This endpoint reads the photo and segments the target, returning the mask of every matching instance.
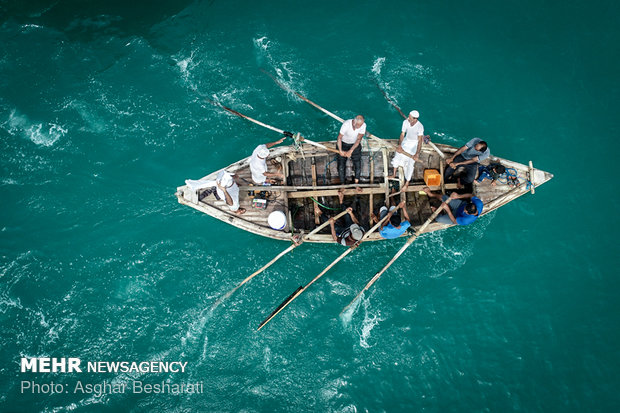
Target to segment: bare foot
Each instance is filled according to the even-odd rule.
[[[356,187],[356,192],[361,193],[362,193],[362,188],[360,187]]]
[[[236,211],[234,212],[238,215],[241,215],[245,213],[246,211],[246,209],[244,208],[240,208]]]
[[[344,195],[344,191],[341,187],[338,191],[338,197],[341,205],[343,203]]]

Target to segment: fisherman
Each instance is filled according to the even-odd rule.
[[[479,217],[483,210],[483,202],[472,194],[458,194],[454,192],[449,195],[433,194],[427,186],[422,190],[431,198],[438,199],[446,203],[441,206],[444,210],[434,221],[444,224],[467,225],[471,224]],[[469,201],[464,200],[469,199]]]
[[[451,178],[460,167],[464,167],[465,171],[464,176],[460,175],[458,177],[458,183],[459,187],[463,184],[472,184],[478,171],[478,164],[490,156],[490,151],[485,141],[483,141],[479,138],[473,138],[463,146],[451,157],[446,160],[447,167],[444,173],[444,178],[446,181]]]
[[[344,202],[344,196],[343,189],[339,189],[338,194],[341,212],[345,210],[349,212],[343,216],[345,227],[338,226],[333,217],[328,218],[331,230],[331,234],[334,242],[346,246],[351,246],[362,239],[365,232],[364,228],[359,223],[351,207],[345,207]],[[322,215],[323,213],[316,202],[314,205],[314,213],[319,216],[321,223],[325,222],[326,218]]]
[[[338,159],[338,172],[341,184],[345,185],[347,158],[351,158],[355,175],[354,181],[357,185],[360,179],[361,171],[361,141],[366,132],[366,126],[363,115],[357,115],[355,118],[344,121],[340,129],[337,139],[337,147],[339,152]],[[361,188],[357,187],[358,192],[361,192]]]
[[[214,188],[215,190],[216,198],[219,200],[224,199],[230,210],[238,215],[245,213],[245,209],[240,207],[239,202],[239,188],[234,178],[234,175],[222,169],[218,174],[215,180],[186,180],[185,183],[194,191],[205,188]]]
[[[264,185],[268,183],[274,184],[284,180],[284,175],[280,172],[273,173],[267,172],[268,170],[266,159],[269,155],[271,147],[282,143],[286,137],[284,137],[277,141],[257,146],[254,150],[250,158],[249,164],[253,182],[258,185]]]
[[[384,221],[379,229],[379,234],[386,239],[391,239],[400,237],[410,226],[409,217],[406,208],[406,203],[403,201],[396,206],[391,206],[389,210],[385,205],[380,208],[380,216],[379,218],[372,212],[371,217],[376,224],[382,219],[387,216],[387,219]],[[400,208],[406,221],[402,221],[399,210]]]
[[[404,171],[405,183],[402,190],[405,190],[408,186],[414,171],[415,161],[419,161],[419,155],[422,145],[422,141],[424,137],[424,128],[419,119],[419,112],[413,109],[409,114],[408,118],[403,121],[399,140],[399,144],[392,162],[394,177],[396,177],[398,167],[403,167]]]
[[[475,180],[478,182],[482,182],[486,179],[490,179],[493,186],[495,186],[498,179],[501,175],[505,173],[506,169],[504,166],[499,163],[492,163],[487,166],[479,165],[478,171],[479,177]]]

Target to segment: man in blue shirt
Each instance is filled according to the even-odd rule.
[[[404,201],[397,206],[391,206],[389,212],[386,206],[382,206],[380,210],[380,217],[378,220],[374,212],[371,216],[375,223],[387,216],[386,220],[384,221],[379,229],[379,234],[386,239],[391,239],[400,237],[410,226],[409,218]],[[403,215],[406,221],[401,221],[399,209],[402,209]]]
[[[442,206],[445,212],[441,214],[435,219],[436,222],[445,224],[468,225],[474,222],[479,217],[483,210],[483,202],[472,194],[458,194],[454,192],[449,196],[437,194],[433,194],[427,186],[424,190],[430,198],[440,199],[443,202],[447,202]],[[471,201],[463,201],[468,198]]]
[[[462,147],[451,157],[446,160],[447,167],[444,173],[444,178],[446,181],[451,178],[457,169],[464,167],[465,171],[464,175],[459,176],[458,180],[459,184],[471,184],[474,180],[478,171],[478,167],[479,163],[490,156],[490,152],[488,148],[487,143],[479,138],[474,138]]]

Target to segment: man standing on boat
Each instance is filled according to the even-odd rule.
[[[392,165],[394,169],[394,177],[397,177],[397,169],[402,166],[404,170],[405,183],[402,190],[405,190],[408,186],[414,171],[415,161],[418,161],[424,135],[424,127],[418,119],[420,114],[417,110],[413,110],[409,114],[408,118],[403,121],[399,140],[399,144],[396,150],[396,153],[392,161]]]
[[[276,180],[284,180],[284,176],[281,172],[275,173],[266,172],[269,170],[265,159],[269,156],[270,151],[269,149],[274,146],[282,143],[286,137],[284,137],[277,141],[257,146],[254,150],[250,158],[249,164],[253,182],[258,185],[264,185],[266,182],[271,183],[276,183]]]
[[[447,167],[444,173],[444,178],[446,181],[451,178],[457,169],[464,166],[465,170],[465,174],[458,177],[458,184],[472,184],[478,171],[478,164],[490,156],[490,151],[487,145],[487,143],[479,138],[472,138],[466,145],[462,147],[451,157],[446,160]]]
[[[479,217],[483,210],[483,202],[472,194],[458,194],[454,192],[448,197],[447,195],[433,194],[427,186],[423,189],[430,198],[438,199],[446,203],[441,205],[445,212],[440,214],[434,221],[445,224],[468,225],[474,222]]]
[[[379,229],[379,234],[386,239],[391,239],[400,237],[410,226],[409,217],[406,209],[406,205],[403,200],[398,206],[391,206],[388,212],[387,206],[382,206],[380,210],[380,216],[378,219],[374,213],[370,216],[376,224],[381,219],[383,219],[387,214],[387,218],[383,223]],[[400,216],[399,209],[402,209],[403,215],[406,221],[402,221]]]
[[[355,175],[354,182],[358,185],[361,173],[361,141],[366,132],[366,126],[363,115],[358,115],[353,119],[344,121],[340,129],[337,139],[337,147],[339,152],[338,159],[338,172],[341,185],[345,185],[347,159],[351,158]]]

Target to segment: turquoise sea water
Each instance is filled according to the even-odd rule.
[[[617,23],[620,7],[615,2],[313,2],[309,3],[189,1],[163,2],[53,1],[1,1],[0,6],[0,361],[0,411],[181,411],[360,411],[617,411],[620,404],[620,319],[617,232],[618,185],[616,179],[620,53]],[[370,130],[378,136],[397,138],[401,120],[374,84],[375,80],[406,110],[419,109],[425,129],[439,142],[458,146],[476,135],[488,140],[493,154],[552,172],[554,180],[473,225],[422,236],[373,287],[353,314],[343,318],[337,314],[403,244],[404,240],[361,246],[257,334],[256,325],[297,286],[305,284],[343,251],[335,246],[305,244],[245,286],[215,311],[212,303],[288,245],[236,229],[176,203],[175,187],[247,156],[257,144],[278,139],[278,135],[216,109],[201,98],[207,96],[282,129],[298,131],[313,140],[334,139],[339,127],[334,121],[280,89],[259,68],[278,74],[285,83],[344,118],[364,113]],[[78,357],[83,361],[188,361],[186,373],[19,373],[20,357]],[[76,380],[86,383],[203,382],[204,394],[122,394],[98,396],[72,393]],[[49,395],[20,392],[22,380],[65,384],[72,392]]]

